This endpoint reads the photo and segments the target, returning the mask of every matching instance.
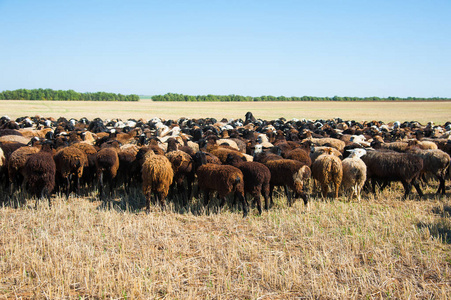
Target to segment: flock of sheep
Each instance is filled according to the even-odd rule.
[[[334,120],[286,120],[282,118],[270,121],[257,119],[248,111],[244,119],[218,120],[213,118],[166,120],[156,118],[149,120],[100,120],[54,118],[26,117],[12,120],[6,116],[0,118],[0,173],[3,201],[7,201],[20,189],[27,191],[30,195],[50,200],[53,192],[80,194],[80,187],[97,189],[100,199],[110,199],[113,189],[122,188],[128,193],[132,187],[140,187],[146,199],[146,210],[150,210],[152,199],[164,209],[166,198],[187,206],[197,190],[203,192],[204,205],[208,206],[212,192],[216,193],[221,206],[225,204],[227,195],[233,194],[233,203],[240,202],[245,217],[249,210],[247,195],[251,195],[259,213],[262,212],[261,196],[266,210],[272,206],[274,187],[283,187],[290,206],[295,198],[301,198],[306,205],[319,186],[323,197],[338,197],[340,193],[360,200],[362,188],[374,194],[377,186],[383,189],[394,181],[401,182],[404,188],[404,198],[408,196],[413,185],[420,196],[424,196],[420,184],[431,184],[428,173],[438,180],[438,194],[446,194],[445,180],[449,177],[451,146],[451,122],[436,127],[431,123],[424,125],[417,122],[396,122],[385,124],[379,121],[363,122]]]

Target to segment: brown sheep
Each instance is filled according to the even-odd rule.
[[[304,200],[304,205],[308,205],[308,195],[305,193],[304,188],[311,175],[311,171],[309,167],[298,161],[289,159],[281,159],[279,160],[271,160],[266,162],[265,164],[271,172],[270,189],[270,197],[271,205],[273,205],[273,191],[275,186],[283,186],[287,197],[287,202],[290,207],[292,203],[291,198],[291,193],[289,189],[295,193],[295,197],[300,197]]]
[[[82,177],[84,168],[89,166],[87,155],[83,151],[76,147],[69,146],[61,149],[54,155],[54,159],[56,164],[57,175],[57,182],[60,181],[62,186],[64,181],[66,193],[66,198],[68,198],[71,191],[75,190],[76,194],[79,194],[80,184],[80,178]],[[75,179],[75,189],[72,183],[73,179]]]
[[[88,160],[88,166],[84,167],[82,179],[82,183],[86,185],[87,184],[89,185],[94,181],[96,173],[96,159],[97,149],[92,145],[87,143],[82,142],[76,143],[75,143],[70,146],[74,147],[79,149],[84,152]]]
[[[25,146],[19,148],[12,153],[9,158],[8,163],[8,174],[10,185],[10,195],[12,195],[15,187],[19,187],[23,181],[25,174],[25,165],[27,160],[31,155],[36,153],[40,151],[40,148],[34,147]]]
[[[51,201],[50,196],[53,190],[55,185],[55,181],[56,167],[50,148],[45,145],[45,147],[42,147],[41,151],[36,153],[29,156],[25,164],[25,185],[29,193],[33,196],[37,196],[38,198],[42,198],[47,197],[48,199],[49,206],[51,206]],[[38,201],[36,201],[35,206],[36,208]]]
[[[208,206],[211,192],[216,191],[220,200],[220,206],[222,207],[225,203],[227,195],[233,192],[235,198],[239,198],[241,200],[243,208],[243,217],[246,217],[248,213],[248,206],[244,196],[244,182],[243,173],[238,168],[228,165],[218,165],[206,163],[206,158],[204,152],[199,151],[194,157],[194,161],[199,189],[204,192],[204,205]]]
[[[235,154],[239,156],[245,160],[247,160],[247,157],[242,153],[237,150],[233,150],[224,148],[218,148],[211,151],[209,152],[213,155],[219,158],[223,165],[226,161],[228,153],[229,154]]]
[[[108,147],[102,149],[97,152],[96,157],[96,170],[98,181],[99,195],[102,199],[104,196],[104,176],[106,176],[106,179],[109,185],[111,195],[113,188],[113,181],[115,180],[119,167],[119,163],[118,150],[113,147]]]
[[[255,201],[260,215],[262,213],[261,200],[262,193],[265,201],[265,209],[268,210],[269,209],[270,185],[271,174],[269,169],[264,164],[257,162],[250,162],[244,161],[237,155],[233,154],[229,154],[226,163],[238,168],[242,171],[244,180],[244,188],[245,194],[247,193],[251,194]]]
[[[300,148],[296,148],[288,152],[285,156],[286,159],[291,159],[299,161],[304,164],[310,167],[311,167],[312,161],[310,157],[310,153],[305,150]]]
[[[337,156],[330,154],[333,152],[330,150],[326,150],[324,154],[321,155],[313,162],[312,167],[313,178],[319,182],[321,186],[322,196],[326,199],[329,187],[329,184],[333,184],[335,188],[334,198],[337,198],[343,175],[342,164],[341,160]]]
[[[165,198],[168,196],[169,188],[173,181],[173,177],[174,173],[170,162],[165,156],[161,155],[154,155],[150,150],[147,155],[146,153],[144,162],[142,166],[142,179],[143,183],[142,187],[143,193],[146,198],[146,210],[148,214],[150,211],[151,196],[153,192],[156,202],[159,202],[163,210],[165,209]]]
[[[192,187],[194,180],[194,172],[192,158],[190,155],[185,152],[180,150],[171,151],[166,154],[166,158],[167,157],[171,163],[174,173],[174,178],[173,182],[175,185],[177,190],[177,194],[182,197],[182,204],[187,205],[192,193]],[[188,189],[186,192],[184,187],[185,178],[186,178]]]

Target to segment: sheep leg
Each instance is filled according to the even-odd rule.
[[[261,197],[261,196],[262,195],[258,194],[254,196],[254,202],[258,203],[257,204],[257,208],[260,216],[262,213]],[[246,202],[247,202],[246,198],[245,201]]]
[[[267,208],[269,209],[269,207],[274,207],[272,206],[274,205],[273,198],[274,185],[270,185],[269,195],[270,199],[270,206]]]
[[[66,178],[66,199],[68,199],[71,191],[70,188],[71,188],[71,184],[72,174],[69,174]]]
[[[151,195],[151,194],[150,190],[146,195],[146,213],[149,214],[150,212]]]
[[[102,200],[103,196],[103,172],[101,171],[98,177],[98,182],[99,196]]]
[[[405,190],[405,193],[403,197],[403,200],[405,200],[408,196],[411,190],[411,185],[412,187],[411,183],[409,183],[404,180],[402,180],[401,183],[402,183]]]
[[[78,175],[76,178],[76,191],[75,191],[77,195],[80,195],[80,178]]]
[[[206,190],[204,192],[204,206],[208,206],[210,199],[210,192]]]
[[[328,185],[326,184],[321,184],[322,195],[325,200],[327,198],[328,190]]]
[[[334,198],[338,198],[340,183],[336,183],[334,184],[335,186],[335,194]]]
[[[162,193],[160,192],[155,194],[156,202],[157,200],[160,204],[162,211],[165,211],[166,207],[165,203],[165,199]]]
[[[420,197],[423,197],[423,193],[418,182],[418,180],[414,179],[412,183],[418,193]]]
[[[440,194],[441,191],[442,195],[445,195],[445,181],[444,176],[440,176],[436,175],[436,176],[439,181],[439,187],[436,193],[436,194]]]
[[[245,198],[242,194],[238,194],[238,196],[241,200],[243,208],[243,218],[245,218],[248,214],[248,203]],[[261,213],[261,208],[260,206],[259,212]]]
[[[288,206],[291,206],[292,205],[291,198],[292,198],[291,191],[289,190],[287,185],[284,185],[284,190],[287,197],[287,202]]]

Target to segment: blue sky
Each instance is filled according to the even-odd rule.
[[[104,91],[127,94],[132,93],[150,95],[170,92],[194,95],[211,94],[309,96],[451,97],[451,1],[396,1],[337,0],[325,1],[245,1],[135,1],[94,0],[64,1],[42,1],[0,0],[0,90],[27,88],[73,89],[80,92]]]

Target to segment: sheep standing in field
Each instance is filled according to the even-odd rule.
[[[145,155],[142,167],[142,179],[143,183],[142,188],[144,194],[146,198],[146,210],[148,214],[150,211],[151,196],[154,195],[156,202],[159,202],[163,210],[165,209],[165,199],[168,195],[169,189],[173,181],[174,174],[171,163],[164,155],[155,155],[152,151],[148,151]]]
[[[361,190],[365,183],[366,179],[366,175],[367,169],[365,163],[359,158],[366,154],[366,150],[356,148],[358,149],[347,150],[352,154],[342,161],[343,175],[342,184],[344,191],[352,191],[351,197],[355,195],[360,203],[361,197]]]
[[[19,148],[12,153],[11,154],[8,161],[8,174],[10,185],[10,189],[9,193],[11,197],[14,192],[14,188],[18,187],[22,184],[25,174],[25,164],[27,160],[31,155],[36,153],[40,151],[40,148],[27,146]]]
[[[70,193],[74,191],[79,195],[80,183],[80,179],[83,175],[83,171],[85,167],[89,167],[87,155],[83,151],[78,148],[71,146],[60,149],[54,156],[54,159],[56,164],[56,168],[58,176],[57,179],[63,185],[64,181],[66,195],[66,199],[69,198]],[[75,184],[72,182],[75,181]]]
[[[96,157],[96,170],[98,182],[99,195],[102,199],[104,196],[104,176],[107,181],[109,185],[110,193],[111,195],[113,188],[113,181],[115,180],[119,167],[119,163],[118,150],[113,147],[109,147],[101,149],[97,152]]]
[[[210,199],[210,193],[216,191],[220,200],[220,206],[222,207],[225,203],[227,195],[233,192],[235,197],[241,200],[243,208],[243,217],[246,217],[248,213],[248,206],[244,196],[244,179],[243,174],[238,168],[228,165],[218,165],[206,163],[206,154],[200,151],[194,157],[194,162],[198,179],[198,188],[204,192],[204,205],[207,207]]]
[[[338,192],[342,181],[343,173],[342,164],[341,160],[337,156],[333,155],[331,149],[326,149],[324,153],[316,158],[312,165],[313,178],[319,182],[321,186],[322,196],[326,199],[329,188],[329,184],[333,184],[335,188],[334,198],[338,198]]]
[[[276,160],[269,160],[264,163],[266,167],[270,170],[271,175],[270,184],[270,197],[271,207],[273,204],[273,191],[275,186],[283,186],[287,197],[287,202],[290,207],[292,203],[291,198],[292,198],[291,191],[293,191],[296,197],[300,197],[304,200],[304,205],[308,205],[308,195],[305,193],[304,188],[311,175],[311,171],[309,167],[298,161],[289,159],[280,159]]]
[[[257,208],[260,214],[262,213],[261,202],[262,193],[265,201],[265,209],[268,210],[269,206],[270,182],[271,176],[270,170],[263,164],[258,162],[251,162],[243,161],[242,158],[237,155],[233,154],[229,154],[227,158],[226,163],[231,165],[240,169],[243,174],[244,182],[244,189],[245,193],[251,194],[257,204]]]
[[[76,143],[75,143],[70,146],[74,147],[79,149],[84,152],[86,156],[88,161],[88,165],[84,167],[83,172],[82,180],[82,184],[87,185],[91,185],[94,180],[95,180],[96,170],[96,159],[97,149],[92,145],[87,143],[82,142]]]
[[[46,144],[42,147],[41,151],[36,153],[29,156],[25,164],[25,185],[28,191],[32,196],[36,196],[40,198],[48,197],[49,206],[51,206],[51,201],[50,196],[54,188],[55,184],[56,165],[54,161],[50,146]],[[37,208],[37,200],[35,206]]]
[[[177,195],[182,198],[182,205],[187,205],[192,193],[192,187],[195,177],[193,166],[192,157],[187,153],[180,150],[170,151],[171,152],[166,153],[166,157],[168,158],[171,163],[174,173],[174,187],[177,191]],[[186,180],[187,186],[187,191],[184,185]]]
[[[439,187],[436,193],[439,194],[445,195],[446,188],[445,187],[445,180],[446,174],[450,164],[450,155],[441,150],[437,149],[423,150],[417,148],[413,148],[408,152],[414,155],[423,159],[423,166],[422,173],[425,174],[429,173],[435,176],[439,181]]]
[[[387,186],[389,182],[396,181],[400,181],[403,185],[405,191],[403,199],[407,198],[410,192],[412,184],[414,185],[421,198],[423,194],[417,180],[423,169],[423,161],[421,158],[411,154],[404,153],[400,153],[393,151],[367,151],[367,154],[362,157],[362,159],[365,163],[367,167],[367,179],[372,181],[372,192],[375,193],[376,182],[382,182],[381,191]]]

